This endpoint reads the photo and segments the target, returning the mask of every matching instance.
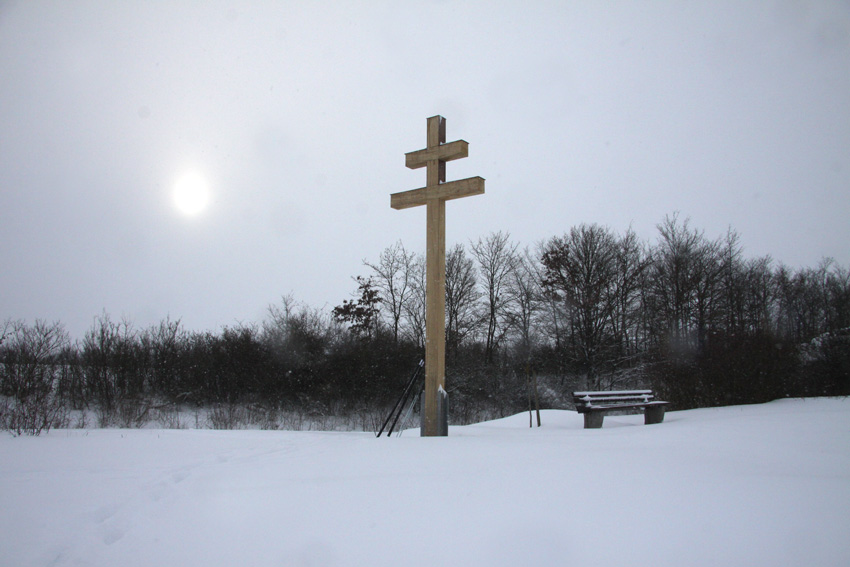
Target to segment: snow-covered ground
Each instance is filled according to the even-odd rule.
[[[56,430],[37,438],[0,436],[0,564],[4,566],[351,566],[655,566],[850,566],[850,399],[781,400],[763,405],[669,412],[663,424],[644,427],[641,416],[606,417],[603,430],[582,430],[582,417],[573,412],[546,411],[542,428],[528,429],[528,414],[479,425],[451,428],[449,438],[419,438],[414,431],[392,440],[362,433],[180,430]]]

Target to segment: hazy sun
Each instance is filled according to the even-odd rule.
[[[209,191],[209,187],[204,177],[196,172],[187,172],[180,177],[175,184],[173,195],[174,203],[179,211],[188,216],[193,216],[203,211],[208,205],[210,196]]]

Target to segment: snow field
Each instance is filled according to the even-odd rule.
[[[641,416],[607,416],[602,430],[583,430],[581,415],[564,411],[544,411],[542,428],[528,428],[528,414],[472,426],[452,427],[448,438],[419,438],[414,430],[392,440],[362,433],[181,430],[58,430],[40,438],[0,436],[0,565],[6,566],[374,566],[493,566],[590,564],[595,566],[850,565],[850,401],[830,399],[782,400],[764,405],[668,412],[663,425],[643,426]]]

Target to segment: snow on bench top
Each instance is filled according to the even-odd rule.
[[[653,390],[630,390],[628,391],[595,391],[577,392],[573,392],[573,396],[579,397],[592,396],[590,397],[599,396],[605,396],[612,395],[610,396],[623,395],[631,395],[640,396],[653,393]]]

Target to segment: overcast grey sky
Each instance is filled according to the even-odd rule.
[[[78,339],[102,311],[145,327],[169,316],[199,331],[264,319],[266,307],[288,292],[315,307],[338,305],[356,288],[350,277],[366,273],[361,263],[400,238],[410,250],[424,251],[424,209],[391,210],[389,194],[425,185],[424,170],[406,170],[403,153],[424,148],[427,116],[446,116],[449,140],[466,139],[470,157],[449,163],[447,180],[479,175],[486,179],[486,194],[447,204],[448,245],[504,230],[525,246],[561,234],[580,223],[600,223],[622,233],[631,225],[644,240],[655,241],[657,223],[676,210],[713,239],[732,227],[740,233],[747,257],[768,255],[792,267],[815,266],[824,255],[850,266],[850,4],[846,2],[672,2],[534,1],[494,2],[0,1],[0,318],[61,320]],[[206,179],[211,199],[203,211],[188,216],[174,205],[175,183],[189,170]]]

